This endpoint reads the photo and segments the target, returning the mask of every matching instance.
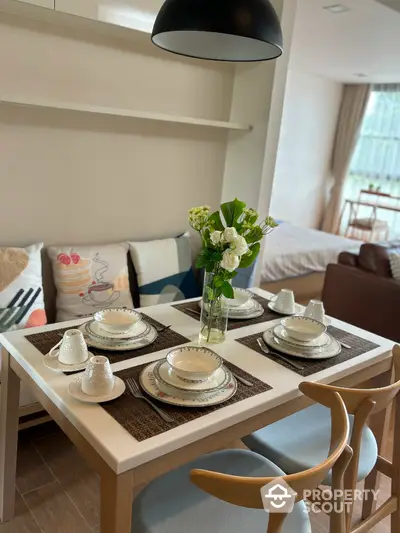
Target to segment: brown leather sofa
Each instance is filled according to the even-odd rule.
[[[358,255],[347,252],[340,254],[337,264],[330,264],[327,269],[322,297],[327,313],[334,317],[395,341],[400,342],[400,282],[393,279],[390,268],[389,253],[400,253],[400,240],[386,243],[375,244],[369,243],[362,245]]]

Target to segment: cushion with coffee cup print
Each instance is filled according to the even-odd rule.
[[[44,306],[42,282],[42,271],[41,252],[43,244],[39,243],[25,248],[16,248],[8,247],[0,248],[0,333],[15,329],[45,325],[47,321]]]
[[[128,247],[127,243],[116,244],[93,246],[75,246],[49,247],[48,252],[52,264],[54,279],[57,290],[57,321],[63,321],[88,316],[101,309],[112,307],[123,307],[134,308],[130,292],[127,259],[127,253]]]
[[[141,306],[148,306],[177,301],[200,296],[201,292],[196,282],[192,267],[190,236],[188,232],[180,237],[143,242],[129,242],[130,253],[137,275]]]

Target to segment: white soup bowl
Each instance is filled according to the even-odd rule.
[[[207,380],[209,378],[222,366],[223,362],[221,358],[214,352],[205,348],[192,346],[187,346],[185,347],[175,349],[169,352],[167,356],[167,360],[170,366],[178,377],[185,380],[198,382]]]
[[[312,341],[316,339],[326,332],[326,326],[314,319],[302,316],[293,316],[285,318],[281,322],[282,326],[284,327],[288,335],[294,339],[305,342]]]
[[[253,298],[253,294],[249,291],[245,289],[237,288],[233,288],[234,294],[234,299],[230,299],[223,296],[223,302],[225,307],[230,308],[237,308],[243,306],[249,302]]]
[[[135,324],[139,323],[142,319],[142,315],[136,311],[124,308],[112,308],[108,309],[104,309],[95,313],[93,316],[96,322],[98,322],[103,329],[107,332],[116,334],[129,332]]]

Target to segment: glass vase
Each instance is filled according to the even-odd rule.
[[[223,296],[216,297],[215,294],[214,278],[216,274],[215,272],[207,273],[206,271],[204,279],[202,309],[200,323],[200,327],[199,342],[216,344],[224,342],[227,329],[228,315],[227,311],[223,306]]]

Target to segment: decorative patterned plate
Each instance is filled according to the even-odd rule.
[[[126,351],[139,349],[147,346],[153,343],[156,339],[158,335],[156,329],[152,326],[150,326],[150,330],[148,334],[144,338],[138,339],[128,340],[124,342],[116,342],[111,340],[103,341],[99,339],[95,339],[87,334],[85,328],[85,323],[78,328],[85,334],[85,339],[88,345],[94,348],[111,351]]]
[[[217,405],[225,402],[231,398],[237,391],[237,384],[236,380],[232,374],[226,388],[220,388],[211,392],[205,393],[185,395],[185,393],[180,394],[178,390],[172,389],[168,392],[162,390],[159,383],[155,377],[153,371],[158,362],[156,361],[144,368],[141,373],[139,379],[141,387],[147,394],[155,399],[168,404],[184,407],[203,407]]]
[[[110,341],[115,342],[124,342],[130,340],[142,338],[149,334],[150,330],[150,324],[143,320],[134,325],[128,333],[117,333],[117,334],[108,332],[102,328],[100,323],[94,320],[93,320],[86,323],[85,326],[86,332],[92,337],[106,342]]]
[[[56,355],[49,356],[47,353],[43,358],[43,364],[48,368],[56,372],[62,373],[75,372],[85,370],[89,360],[93,355],[91,352],[88,352],[88,358],[82,363],[78,363],[70,365],[64,364],[59,361],[58,357],[59,349],[55,349],[53,353]]]
[[[177,376],[173,370],[169,365],[167,360],[163,359],[156,364],[153,371],[155,377],[161,386],[173,387],[174,389],[188,393],[196,393],[211,392],[219,388],[224,388],[229,382],[231,378],[231,374],[229,370],[223,366],[218,369],[209,380],[201,382],[191,382],[183,380]]]
[[[239,308],[235,308],[227,310],[228,314],[228,318],[232,320],[243,320],[257,318],[264,313],[264,309],[260,303],[256,300],[252,299],[243,306]],[[202,299],[199,302],[199,307],[202,308]]]
[[[301,305],[299,304],[295,304],[295,310],[293,313],[289,313],[280,311],[275,308],[275,302],[269,302],[268,304],[268,308],[272,311],[280,315],[286,316],[290,316],[298,314],[301,314],[303,309]]]
[[[317,348],[321,348],[325,346],[331,342],[331,338],[327,333],[323,333],[320,337],[312,341],[302,341],[294,339],[288,334],[284,327],[280,324],[274,328],[274,335],[288,344],[298,348],[305,349],[307,350]]]
[[[108,395],[98,396],[91,396],[86,394],[82,391],[81,382],[82,378],[81,377],[69,383],[67,389],[70,395],[76,399],[82,402],[87,403],[101,403],[110,401],[115,399],[122,395],[125,391],[126,386],[123,380],[116,376],[114,376],[115,380],[114,387],[112,391]]]
[[[341,352],[341,346],[339,342],[330,335],[331,341],[327,346],[321,348],[317,348],[318,351],[314,352],[309,351],[305,352],[301,347],[296,348],[293,346],[289,345],[284,341],[275,337],[272,328],[263,333],[263,337],[268,346],[269,346],[273,349],[288,355],[305,359],[326,359],[334,357]]]

